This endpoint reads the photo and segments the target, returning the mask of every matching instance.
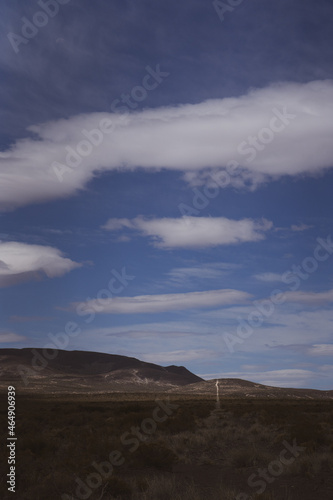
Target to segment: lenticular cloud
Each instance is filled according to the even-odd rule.
[[[265,239],[265,232],[272,228],[273,223],[265,219],[257,221],[250,219],[234,220],[223,217],[200,217],[184,216],[179,218],[146,219],[142,217],[138,217],[134,219],[109,219],[102,228],[109,231],[130,230],[138,231],[140,235],[150,237],[154,246],[161,248],[201,248],[236,244],[259,241]]]
[[[333,127],[333,80],[311,82],[306,84],[286,83],[275,84],[266,88],[254,90],[240,97],[209,100],[198,104],[186,104],[175,107],[165,107],[135,112],[126,116],[112,113],[91,113],[29,127],[28,138],[19,140],[9,149],[0,153],[0,210],[8,210],[29,204],[73,195],[87,184],[97,172],[121,168],[126,170],[141,167],[147,170],[163,168],[177,170],[193,177],[208,169],[224,169],[231,162],[237,162],[241,167],[238,174],[238,185],[246,185],[252,178],[257,183],[285,175],[315,174],[332,167],[333,149],[332,135]]]
[[[39,279],[45,275],[49,278],[59,277],[82,265],[75,262],[68,258],[64,257],[61,251],[53,247],[37,245],[33,245],[17,242],[0,242],[0,287],[9,286],[25,281],[33,279]]]

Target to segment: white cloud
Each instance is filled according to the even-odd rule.
[[[188,104],[144,110],[126,116],[108,113],[95,113],[75,116],[30,127],[31,136],[19,140],[8,149],[0,154],[1,165],[0,174],[0,208],[6,210],[29,204],[71,195],[83,188],[96,172],[121,168],[131,170],[138,167],[153,170],[164,168],[186,172],[200,172],[207,168],[215,169],[224,168],[231,161],[236,160],[244,168],[234,180],[235,185],[253,182],[257,183],[284,175],[314,174],[332,167],[333,143],[331,139],[333,126],[333,80],[304,83],[279,83],[262,89],[252,90],[240,97],[209,100],[198,104]],[[81,141],[88,141],[82,130],[89,135],[90,131],[99,128],[104,119],[112,119],[113,128],[99,139],[95,132],[94,140],[97,146],[82,145]],[[69,150],[73,167],[64,174],[61,183],[55,173],[52,162],[65,163]],[[250,146],[251,138],[257,139],[259,135],[264,139],[255,146]],[[272,126],[276,131],[270,141]],[[82,152],[81,157],[74,153],[77,149]],[[288,118],[275,118],[280,113]]]
[[[0,343],[5,343],[20,342],[26,339],[24,338],[26,337],[17,334],[13,332],[0,332]]]
[[[166,273],[169,278],[169,283],[179,285],[189,284],[194,280],[214,280],[219,279],[229,273],[235,269],[239,269],[240,265],[236,264],[220,262],[215,262],[211,263],[207,263],[200,265],[194,265],[190,267],[183,267],[173,268],[170,272]]]
[[[303,224],[295,225],[291,225],[291,230],[295,232],[301,232],[312,228],[313,226],[302,223]]]
[[[322,292],[315,292],[293,291],[289,291],[284,293],[285,299],[289,302],[293,302],[302,304],[313,305],[321,305],[326,303],[333,302],[333,289],[328,291]]]
[[[8,286],[32,279],[38,279],[44,275],[50,278],[61,276],[82,265],[75,262],[68,258],[64,257],[61,251],[55,248],[47,246],[33,245],[17,242],[0,242],[0,286]]]
[[[219,306],[237,304],[247,302],[252,296],[246,292],[230,289],[223,289],[219,290],[214,290],[198,292],[194,292],[169,294],[146,295],[131,297],[117,297],[105,299],[95,299],[79,304],[87,310],[93,309],[96,313],[121,314],[153,313],[198,308],[212,308]]]
[[[320,371],[325,373],[330,372],[331,372],[332,376],[333,374],[333,366],[332,364],[328,365],[329,364],[325,365],[321,365],[319,368]]]
[[[129,228],[137,230],[143,235],[151,237],[153,242],[154,246],[161,248],[198,248],[258,241],[263,240],[265,237],[263,233],[272,227],[272,223],[264,218],[259,221],[255,221],[251,219],[233,220],[222,217],[200,217],[185,216],[178,218],[145,219],[141,216],[131,220],[127,219],[109,219],[107,223],[103,226],[104,229],[113,231],[123,228]]]
[[[267,272],[265,273],[261,273],[253,276],[257,279],[257,280],[265,282],[277,282],[281,281],[281,275],[277,273]]]
[[[128,228],[132,229],[135,228],[135,224],[130,220],[125,218],[112,218],[114,219],[109,219],[105,225],[101,228],[111,231],[116,231],[124,228]]]
[[[318,356],[333,356],[333,344],[315,344],[308,349],[308,354]]]

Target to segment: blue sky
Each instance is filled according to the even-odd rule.
[[[0,240],[1,347],[59,347],[122,354],[165,365],[183,365],[204,378],[238,377],[272,385],[332,389],[333,319],[332,241],[333,130],[332,3],[327,0],[267,0],[232,2],[188,1],[178,2],[77,0],[44,2],[4,0],[1,5],[1,69]]]

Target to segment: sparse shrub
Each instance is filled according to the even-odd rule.
[[[138,478],[136,481],[136,487],[139,492],[145,492],[147,491],[149,487],[149,483],[147,478]]]
[[[229,453],[228,458],[228,464],[233,467],[238,468],[250,467],[254,465],[254,455],[252,450],[247,448],[233,450]]]
[[[107,482],[107,487],[105,488],[105,492],[112,495],[112,497],[118,500],[130,500],[132,497],[132,488],[128,482],[116,476],[112,476]]]
[[[265,492],[261,494],[255,494],[254,499],[255,500],[275,500],[276,497],[274,496],[272,492]]]
[[[228,465],[232,466],[236,468],[243,468],[256,466],[267,466],[270,462],[276,458],[275,453],[271,453],[267,450],[258,450],[249,446],[246,448],[236,449],[231,451],[228,455],[227,459]]]
[[[92,471],[91,463],[106,461],[111,450],[119,450],[124,454],[125,462],[119,469],[115,468],[113,476],[91,495],[90,500],[130,499],[135,500],[233,500],[238,496],[230,487],[236,485],[235,470],[240,480],[247,478],[252,470],[261,467],[266,468],[272,460],[277,460],[284,440],[291,444],[295,438],[298,445],[306,444],[306,450],[283,473],[286,486],[292,485],[297,474],[301,485],[303,479],[318,483],[318,498],[326,498],[320,488],[327,485],[327,479],[333,468],[332,401],[258,401],[226,400],[222,403],[223,413],[213,413],[215,403],[197,398],[180,400],[175,398],[180,407],[163,423],[158,423],[156,431],[132,454],[121,442],[119,437],[133,426],[139,426],[143,419],[151,416],[156,404],[153,396],[136,396],[137,401],[125,401],[126,395],[113,395],[111,400],[94,402],[90,397],[83,401],[74,402],[42,398],[20,398],[20,411],[17,423],[17,455],[19,462],[17,481],[17,497],[21,500],[59,500],[64,492],[75,497],[75,475],[84,478]],[[223,472],[224,485],[208,487],[194,473],[204,463],[210,474]],[[276,480],[258,500],[294,500],[293,496],[283,495]],[[6,499],[7,490],[0,483],[0,497]],[[1,411],[0,419],[6,429],[6,412]],[[7,470],[0,463],[0,476],[5,477]],[[183,462],[177,469],[177,462],[180,458]],[[170,475],[171,468],[178,474]],[[3,442],[7,438],[3,432]],[[195,482],[188,481],[192,476]]]
[[[30,450],[33,454],[37,456],[41,456],[49,454],[53,454],[57,448],[56,442],[52,439],[48,439],[44,437],[32,437],[28,436],[28,437],[22,439],[22,441],[19,445],[21,450]]]
[[[166,432],[170,433],[175,434],[186,431],[194,431],[196,427],[196,417],[193,409],[187,407],[183,408],[181,406],[178,410],[163,423],[160,425],[160,429]]]
[[[333,467],[333,456],[329,453],[325,452],[321,453],[314,453],[308,454],[301,457],[296,461],[291,466],[285,473],[291,475],[296,474],[300,474],[310,478],[316,476],[321,473],[330,473]]]
[[[136,463],[149,467],[162,468],[167,470],[171,468],[173,464],[178,461],[177,455],[170,449],[166,447],[163,443],[142,443],[138,449],[133,456]]]

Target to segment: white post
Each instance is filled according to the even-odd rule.
[[[220,381],[216,380],[216,389],[217,393],[216,400],[216,408],[219,409],[220,407],[219,389],[219,382]]]

